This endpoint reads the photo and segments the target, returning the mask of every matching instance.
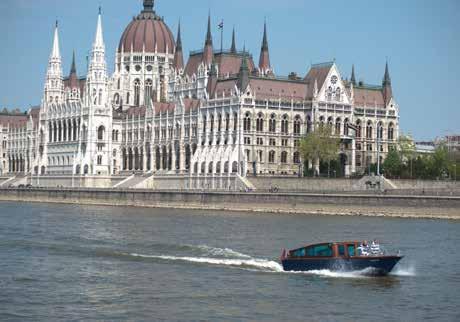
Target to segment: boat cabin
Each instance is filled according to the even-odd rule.
[[[312,245],[297,249],[289,251],[287,255],[288,258],[319,258],[317,257],[324,258],[349,257],[354,257],[359,256],[357,250],[359,246],[360,242],[353,241],[351,242],[345,242],[325,243]]]

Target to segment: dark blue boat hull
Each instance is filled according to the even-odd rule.
[[[403,258],[399,256],[391,256],[373,257],[338,258],[300,258],[292,259],[288,258],[282,260],[282,266],[285,271],[302,271],[325,270],[345,272],[356,271],[364,271],[364,274],[381,276],[389,274],[397,263]]]

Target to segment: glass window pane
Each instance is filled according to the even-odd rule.
[[[355,256],[355,249],[354,245],[348,245],[348,254],[350,257]]]
[[[343,245],[339,245],[338,248],[339,256],[345,256],[345,246]]]

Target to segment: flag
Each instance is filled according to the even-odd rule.
[[[218,28],[222,30],[224,27],[224,21],[223,20],[219,23]]]

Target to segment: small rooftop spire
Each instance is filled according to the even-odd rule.
[[[265,20],[264,25],[264,33],[263,37],[262,50],[264,51],[268,51],[269,47],[268,49],[267,31],[267,25]]]
[[[211,24],[211,15],[209,11],[208,20],[207,33],[206,38],[205,45],[211,45],[212,47],[212,41]]]
[[[102,15],[100,7],[98,17],[96,34],[94,43],[94,47],[105,47],[104,44],[103,34],[102,27]]]
[[[76,74],[76,69],[75,54],[75,49],[73,52],[72,62],[70,74],[73,75],[71,74]]]
[[[183,69],[184,68],[184,64],[182,48],[181,33],[181,25],[179,20],[177,39],[175,52],[174,61],[174,66],[176,69],[177,70]]]
[[[267,25],[265,21],[264,26],[264,32],[261,50],[259,62],[259,69],[261,73],[261,74],[265,75],[270,73],[271,72],[271,68],[269,50],[267,36]]]
[[[356,86],[356,82],[355,71],[354,63],[352,66],[352,71],[351,78],[350,80],[353,85]]]
[[[235,54],[237,52],[236,45],[235,28],[233,28],[232,37],[232,43],[230,51]]]
[[[385,68],[385,72],[383,82],[384,87],[386,85],[391,85],[391,79],[389,71],[388,62],[387,60]]]

